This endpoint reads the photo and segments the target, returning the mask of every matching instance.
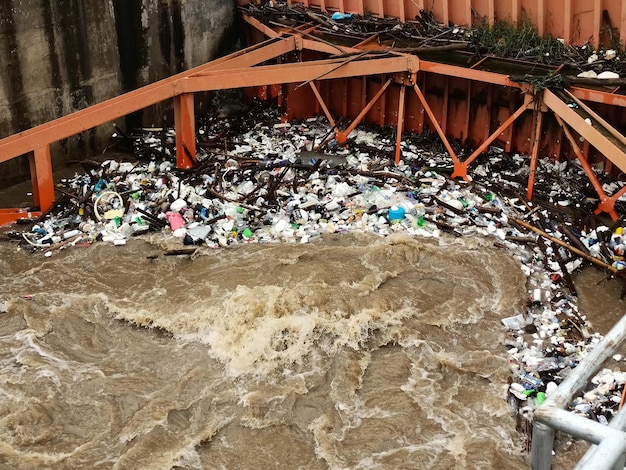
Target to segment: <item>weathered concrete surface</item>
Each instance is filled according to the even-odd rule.
[[[0,9],[0,138],[48,121],[215,58],[234,20],[235,0],[1,0]],[[103,151],[113,130],[113,122],[69,139],[53,146],[53,166],[57,167],[69,159],[86,158]],[[28,161],[23,157],[0,165],[0,187],[29,177]],[[169,104],[165,103],[158,108],[132,117],[132,124],[161,125]],[[116,122],[117,126],[124,127],[124,123]]]

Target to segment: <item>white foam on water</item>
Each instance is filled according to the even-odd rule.
[[[523,278],[515,262],[489,246],[445,238],[427,241],[400,235],[384,239],[354,235],[314,245],[259,245],[199,254],[189,258],[162,257],[148,262],[143,255],[154,253],[155,247],[132,241],[120,252],[104,246],[58,254],[38,266],[25,268],[9,255],[8,266],[16,282],[0,284],[0,293],[10,299],[9,312],[0,317],[0,342],[8,347],[0,358],[0,370],[13,380],[0,383],[0,392],[16,411],[0,423],[0,435],[27,459],[61,448],[67,465],[88,467],[100,464],[107,468],[266,468],[331,468],[400,468],[409,462],[416,468],[477,468],[490,461],[511,468],[524,468],[524,459],[518,455],[514,425],[500,391],[508,370],[498,339],[504,334],[498,318],[514,311],[525,290],[514,284]],[[43,433],[37,434],[38,416],[48,416]],[[35,295],[32,302],[18,298],[25,292]],[[34,447],[24,444],[33,437],[38,440]],[[50,403],[50,410],[38,408],[43,401]],[[19,276],[27,270],[34,279]]]

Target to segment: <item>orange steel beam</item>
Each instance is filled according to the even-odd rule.
[[[585,104],[570,93],[566,90],[563,90],[565,94],[578,105],[578,107],[584,110],[588,114],[603,127],[614,137],[619,140],[622,144],[626,146],[626,139],[623,134],[615,129],[599,115]]]
[[[375,33],[370,36],[354,46],[355,49],[359,49],[363,47],[371,42],[375,39],[377,39],[380,35],[380,33]]]
[[[52,143],[97,126],[173,97],[184,92],[177,84],[184,78],[211,68],[215,64],[209,63],[146,86],[49,122],[0,140],[0,163],[32,151],[39,146]],[[263,57],[267,57],[270,50],[278,56],[295,49],[295,38],[287,38],[277,42],[270,43]],[[228,83],[227,77],[222,76],[223,82],[221,88],[225,88],[224,83]],[[227,76],[229,72],[215,72]]]
[[[194,95],[188,93],[180,95],[174,97],[174,110],[176,141],[176,156],[177,168],[186,169],[190,168],[196,163],[195,115],[194,117]]]
[[[415,56],[406,55],[347,62],[335,59],[310,62],[262,66],[224,71],[208,72],[185,78],[176,82],[179,93],[186,93],[253,86],[258,86],[270,83],[275,84],[280,84],[301,82],[320,77],[325,80],[368,75],[377,75],[382,73],[413,72],[418,71],[419,61]],[[341,67],[336,66],[343,63]]]
[[[185,75],[192,75],[196,73],[208,70],[221,70],[242,67],[252,67],[291,52],[299,48],[297,38],[286,37],[278,39],[270,39],[267,45],[252,51],[235,56],[231,55],[227,56],[222,60],[218,59],[215,64],[211,62],[191,70]]]
[[[313,32],[319,28],[319,25],[317,25],[310,23],[305,23],[295,28],[299,33],[303,35],[307,35]]]
[[[364,58],[368,54],[366,50],[357,54],[353,55],[346,59],[344,59],[337,63],[336,66],[318,76],[316,76],[296,86],[295,89],[297,89],[307,84],[311,81],[322,79],[325,76],[342,67],[351,62]]]
[[[626,95],[621,95],[597,90],[578,87],[571,87],[570,91],[573,95],[582,100],[622,107],[626,107]],[[626,6],[626,1],[624,3]]]
[[[472,23],[472,9],[471,0],[466,0],[466,4],[464,8],[465,14],[465,24],[467,25],[471,25]]]
[[[462,163],[460,161],[458,157],[453,150],[441,127],[438,122],[426,100],[422,92],[416,83],[414,83],[413,88],[429,118],[436,131],[443,142],[448,152],[454,163],[455,173],[458,171],[462,175],[462,169],[457,167],[462,167]],[[463,178],[467,180],[467,175]]]
[[[611,139],[602,133],[592,125],[588,125],[586,121],[550,90],[544,90],[543,99],[544,104],[563,119],[568,125],[584,138],[609,160],[623,171],[626,171],[626,153],[619,147],[623,147],[618,139]]]
[[[0,226],[8,224],[20,219],[30,219],[41,216],[42,212],[40,211],[31,211],[27,209],[19,208],[7,208],[3,209],[0,209]]]
[[[525,103],[521,106],[486,139],[467,159],[455,166],[455,170],[452,175],[453,178],[459,177],[466,178],[467,174],[467,168],[479,155],[485,151],[494,140],[519,118],[520,115],[531,106],[532,102],[525,99]],[[460,173],[456,174],[458,170]]]
[[[543,118],[544,112],[538,109],[536,116],[536,125],[534,133],[534,141],[531,155],[531,159],[529,176],[527,188],[527,198],[530,202],[532,200],[538,157],[539,148],[540,144],[542,128]]]
[[[330,44],[326,42],[322,42],[310,39],[302,38],[302,47],[307,50],[309,50],[327,53],[333,55],[337,54],[337,52],[346,53],[358,53],[363,51],[354,48]]]
[[[33,194],[34,204],[44,211],[51,206],[55,200],[53,175],[50,154],[50,145],[44,145],[35,149],[28,155],[31,175],[31,179],[33,183]]]
[[[290,52],[291,42],[293,39],[289,37],[283,38],[271,38],[264,41],[201,65],[180,74],[178,75],[183,75],[207,69],[216,69],[230,62],[229,67],[240,59],[244,57],[248,60],[247,65],[252,66],[280,55],[274,48],[268,47],[280,43],[288,44],[288,46],[277,46],[280,47],[286,47],[285,53]],[[239,62],[240,66],[246,65]]]
[[[472,86],[473,81],[468,81],[467,91],[466,96],[466,101],[467,105],[466,107],[466,111],[463,117],[463,127],[462,134],[465,138],[469,138],[469,134],[471,113],[471,108]]]
[[[336,130],[335,137],[338,143],[341,144],[345,143],[350,133],[354,130],[369,111],[380,98],[384,93],[392,81],[391,77],[378,91],[370,101],[354,120],[348,128],[343,132]]]
[[[473,72],[468,72],[469,69],[476,69],[485,58],[469,68],[462,67],[421,60],[419,67],[421,71],[441,74],[454,77],[512,87],[523,88],[527,87],[516,82],[511,82],[506,75],[486,71],[476,70]],[[569,90],[578,98],[587,101],[626,107],[626,96],[602,91],[573,86]],[[339,50],[343,52],[357,52],[362,47],[368,44],[378,36],[375,34],[353,47],[337,46],[333,46],[317,41],[304,38],[301,45],[305,49],[334,54]],[[512,21],[516,20],[518,7],[517,0],[512,0]],[[624,1],[624,11],[626,11],[626,0]],[[623,24],[626,25],[626,15]]]
[[[442,105],[441,110],[442,108],[441,119],[441,127],[445,135],[447,131],[448,119],[448,111],[449,89],[449,77],[444,75],[444,90],[442,98]]]
[[[396,134],[396,146],[395,161],[396,165],[400,163],[401,153],[401,140],[404,129],[405,98],[406,92],[406,88],[404,84],[400,84],[400,90],[398,110],[397,125]]]
[[[379,100],[378,113],[379,125],[383,128],[385,124],[386,112],[386,99],[381,99],[383,100]]]
[[[491,72],[444,64],[420,60],[419,70],[422,71],[454,77],[461,78],[510,87],[517,88],[526,88],[516,82],[512,82],[507,75]]]
[[[242,15],[244,20],[249,24],[265,34],[267,36],[271,38],[275,38],[281,35],[275,31],[271,28],[265,25],[257,19],[248,15]]]
[[[595,212],[597,214],[604,212],[608,213],[612,218],[613,220],[617,220],[618,216],[614,208],[615,203],[615,199],[608,197],[597,177],[591,166],[588,162],[568,127],[560,117],[555,113],[556,120],[562,128],[570,144],[589,179],[600,199],[600,202]]]
[[[336,124],[323,99],[320,94],[319,91],[312,80],[309,84],[316,98],[328,120],[332,127],[336,127]]]
[[[501,85],[524,88],[525,86],[510,81],[507,76],[491,72],[476,70],[477,73],[467,72],[468,68],[430,62],[422,60],[420,64],[420,71],[442,74],[455,77]],[[573,86],[569,90],[578,98],[587,101],[626,107],[626,96],[602,91]],[[302,39],[302,48],[334,54],[339,50],[343,52],[356,52],[378,36],[375,34],[353,47],[337,46],[331,46],[325,43],[308,39]],[[512,0],[512,12],[511,21],[516,22],[519,7],[518,0]],[[626,0],[624,0],[622,9],[625,13],[622,24],[626,32]],[[565,0],[564,9],[571,8],[571,0]],[[470,69],[475,69],[485,58],[473,65]],[[565,27],[569,24],[565,22]],[[625,33],[619,37],[624,37]]]

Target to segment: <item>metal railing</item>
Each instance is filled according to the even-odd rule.
[[[551,470],[555,432],[560,431],[594,444],[576,466],[576,470],[623,470],[626,460],[626,407],[622,408],[607,426],[565,410],[575,395],[581,392],[606,359],[614,355],[626,338],[626,314],[614,326],[609,332],[593,349],[535,412],[533,429],[531,453],[531,469],[536,470]]]

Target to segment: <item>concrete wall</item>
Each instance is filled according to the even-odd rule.
[[[0,138],[32,127],[210,60],[217,56],[232,26],[236,0],[1,0],[0,8]],[[54,168],[71,159],[87,158],[103,151],[112,132],[112,126],[102,126],[52,146]],[[0,187],[30,177],[27,159],[22,157],[0,165]],[[115,123],[121,127],[125,125],[161,125],[168,106],[166,102],[161,107],[128,118],[128,123]]]

